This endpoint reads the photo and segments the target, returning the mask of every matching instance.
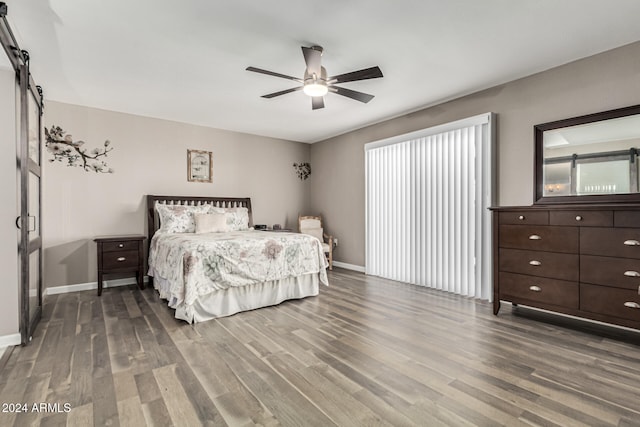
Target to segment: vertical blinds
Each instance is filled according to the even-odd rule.
[[[434,288],[476,298],[491,299],[491,248],[490,215],[487,209],[491,204],[493,183],[491,113],[387,140],[365,145],[366,180],[366,273],[391,279]]]

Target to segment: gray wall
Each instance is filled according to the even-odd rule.
[[[312,166],[310,211],[324,214],[327,231],[338,237],[340,245],[334,253],[335,260],[363,266],[365,257],[365,213],[364,144],[370,142],[487,112],[497,113],[498,193],[498,205],[530,205],[533,201],[533,126],[537,124],[640,103],[640,42],[623,47],[568,64],[534,75],[374,125],[311,145],[311,162]],[[382,98],[373,102],[385,102]]]
[[[17,251],[18,237],[18,231],[15,225],[15,221],[19,213],[17,188],[18,180],[16,165],[16,88],[14,71],[0,68],[0,142],[2,146],[2,156],[0,156],[0,181],[2,185],[2,202],[0,206],[0,269],[2,279],[0,283],[0,337],[7,335],[19,333],[19,312],[18,255]]]
[[[50,154],[44,151],[43,208],[44,279],[46,287],[94,282],[96,278],[96,249],[93,238],[100,235],[146,233],[145,194],[251,197],[255,223],[278,224],[297,228],[297,216],[308,206],[309,182],[299,180],[291,164],[309,160],[309,145],[293,142],[84,107],[50,101],[45,103],[45,126],[57,125],[73,135],[74,140],[83,140],[88,148],[100,147],[109,138],[114,149],[106,160],[109,166],[115,169],[115,174],[100,174],[49,162]],[[213,183],[195,183],[187,181],[187,149],[213,151]]]

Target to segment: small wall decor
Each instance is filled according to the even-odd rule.
[[[188,182],[203,182],[212,183],[212,152],[196,150],[188,150],[187,162],[188,170]]]
[[[310,163],[306,162],[302,163],[294,163],[293,166],[299,179],[304,180],[305,180],[310,176],[311,172],[311,168]]]
[[[61,162],[66,161],[68,167],[81,167],[86,171],[93,171],[97,173],[113,173],[113,171],[102,158],[107,157],[107,153],[114,149],[110,145],[110,141],[106,140],[102,148],[95,148],[88,152],[83,146],[86,142],[79,140],[74,142],[71,134],[67,134],[61,127],[52,125],[50,129],[44,128],[46,138],[45,147],[54,157],[48,161],[53,162]]]

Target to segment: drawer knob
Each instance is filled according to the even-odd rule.
[[[533,266],[540,266],[541,264],[541,262],[536,260],[533,260],[529,261],[529,264]]]
[[[640,273],[636,271],[625,271],[624,274],[625,276],[630,277],[640,277]]]
[[[578,214],[575,218],[576,221],[582,221],[583,218],[579,215]]]
[[[118,257],[117,260],[119,262],[125,261],[126,259],[126,257]]]
[[[533,234],[529,236],[529,240],[541,240],[542,238],[541,236]]]
[[[534,292],[541,292],[541,287],[537,286],[533,285],[535,286],[530,286],[529,289]]]
[[[637,240],[626,240],[625,242],[624,240],[624,245],[629,246],[640,246],[640,242]]]
[[[119,248],[123,248],[124,247],[124,243],[123,245],[122,243],[118,245]]]
[[[517,218],[520,220],[524,220],[525,218],[525,216],[523,215],[521,215]]]
[[[624,303],[624,306],[629,308],[640,309],[640,304],[633,302],[629,301]]]

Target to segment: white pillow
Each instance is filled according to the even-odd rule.
[[[319,219],[315,218],[305,218],[300,220],[300,228],[303,229],[313,228],[317,228],[321,227],[321,222]]]
[[[249,222],[248,209],[244,207],[239,207],[237,208],[226,208],[225,211],[227,227],[229,228],[229,231],[241,231],[249,229]]]
[[[210,207],[205,205],[198,206],[182,205],[171,205],[156,203],[156,207],[160,220],[161,228],[157,231],[167,233],[195,233],[195,222],[194,215],[197,213],[205,213],[209,212]]]
[[[321,242],[323,242],[323,228],[306,228],[301,230],[301,233],[310,235],[316,238],[317,239]]]
[[[194,215],[195,223],[195,234],[209,233],[228,232],[227,222],[226,214],[217,213],[199,213]]]

